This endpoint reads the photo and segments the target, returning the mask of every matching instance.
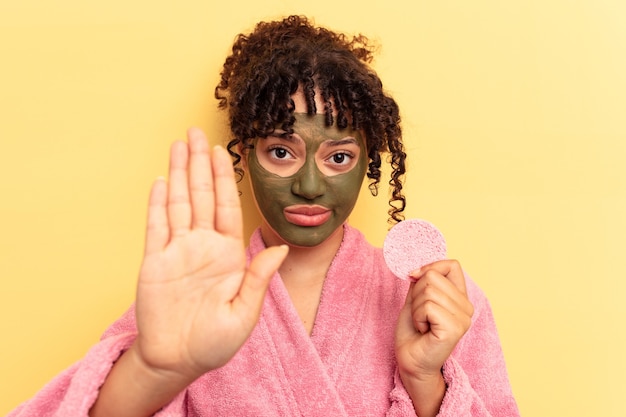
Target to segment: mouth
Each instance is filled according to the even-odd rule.
[[[332,213],[328,208],[317,205],[293,205],[285,208],[283,211],[285,218],[288,222],[298,226],[311,227],[319,226],[325,223],[330,217]]]

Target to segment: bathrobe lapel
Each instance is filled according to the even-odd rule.
[[[308,335],[298,316],[280,276],[276,274],[272,279],[261,319],[257,330],[262,333],[275,352],[285,377],[285,389],[290,390],[300,409],[307,414],[314,410],[318,410],[319,415],[347,416],[337,385],[339,378],[354,373],[345,369],[351,346],[359,333],[359,319],[363,316],[362,311],[367,290],[364,285],[355,285],[350,278],[361,276],[358,271],[367,266],[368,261],[356,253],[359,249],[352,243],[354,236],[350,233],[346,233],[344,240],[328,272],[324,285],[320,304],[311,336]]]
[[[297,313],[279,276],[275,276],[270,286],[268,293],[269,300],[265,305],[263,314],[257,329],[268,344],[267,348],[275,352],[275,357],[279,363],[277,372],[283,373],[284,378],[277,378],[284,385],[283,390],[291,393],[293,400],[304,415],[335,416],[347,416],[345,409],[334,384],[327,371],[328,367],[322,361],[311,339],[301,324]]]

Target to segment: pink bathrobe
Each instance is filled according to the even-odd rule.
[[[199,378],[158,413],[157,417],[246,416],[265,417],[288,416],[415,416],[412,403],[398,376],[394,354],[394,332],[399,311],[404,302],[408,282],[396,279],[385,265],[381,249],[372,247],[356,229],[346,225],[344,240],[328,272],[311,337],[306,333],[279,275],[274,276],[267,295],[260,320],[249,339],[228,364]],[[467,283],[468,295],[475,308],[472,326],[446,362],[443,371],[447,389],[439,415],[449,417],[475,416],[510,417],[519,415],[509,384],[504,360],[490,306],[482,291],[468,278]],[[113,363],[132,343],[136,334],[134,312],[132,308],[106,331],[100,343],[93,347],[82,360],[54,379],[33,398],[10,413],[8,417],[86,417]],[[252,237],[248,251],[249,258],[264,248],[258,229]]]

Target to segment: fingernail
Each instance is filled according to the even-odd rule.
[[[422,268],[422,267],[419,268],[414,270],[409,273],[409,276],[414,277],[418,277],[420,275]]]

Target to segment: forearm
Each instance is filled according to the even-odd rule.
[[[403,376],[401,371],[401,378],[405,387],[411,399],[417,416],[422,417],[435,417],[439,412],[446,390],[446,384],[442,374],[435,375],[431,377],[420,379],[404,375]]]
[[[99,392],[98,398],[89,413],[90,417],[133,417],[150,416],[167,404],[179,393],[187,387],[194,380],[173,372],[153,370],[142,361],[134,345],[124,353],[114,365]]]

